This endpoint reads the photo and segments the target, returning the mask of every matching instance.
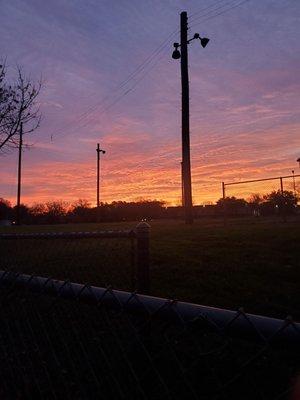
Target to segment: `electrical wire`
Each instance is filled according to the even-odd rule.
[[[121,90],[133,80],[140,73],[146,68],[148,64],[152,62],[155,57],[164,49],[166,45],[169,41],[172,36],[173,36],[180,31],[176,30],[171,33],[168,36],[140,65],[138,65],[132,73],[126,78],[117,85],[112,91],[117,97],[121,97],[116,93]],[[58,132],[56,130],[56,134],[62,131],[69,127],[71,127],[79,122],[91,113],[95,111],[102,106],[104,106],[107,101],[112,97],[112,92],[106,96],[100,101],[90,107],[78,116],[71,121],[65,125],[60,127]],[[54,134],[52,132],[52,137]],[[131,89],[128,90],[131,91]]]
[[[226,3],[226,5],[232,4],[232,7],[228,8],[229,9],[222,10],[222,12],[212,15],[207,18],[204,19],[204,21],[208,20],[220,15],[233,9],[241,5],[247,1],[249,0],[243,0],[236,4],[235,3],[231,1]],[[143,80],[145,76],[147,76],[150,71],[154,68],[158,62],[156,62],[156,63],[152,65],[146,73],[137,81],[136,82],[133,87],[128,90],[116,100],[118,101],[123,97],[133,90],[138,84],[139,82]],[[104,112],[111,108],[115,103],[115,101],[113,104],[105,108],[103,111]],[[166,47],[167,43],[160,49],[162,50]],[[174,31],[173,35],[178,32],[180,31]],[[213,11],[216,11],[220,8],[218,8]],[[194,21],[198,19],[199,19],[199,17],[195,19],[194,20]],[[220,1],[216,2],[220,4]],[[202,19],[205,15],[201,17]],[[222,9],[224,6],[223,4]],[[192,14],[195,15],[196,13]],[[160,60],[161,59],[157,60],[160,61]]]
[[[223,10],[216,14],[211,15],[206,18],[202,19],[204,17],[201,17],[201,22],[205,22],[216,17],[228,12],[236,8],[249,1],[250,0],[243,0],[239,2],[235,4],[234,5],[233,3],[235,2],[230,2],[226,4],[228,5],[231,3],[233,4],[231,7],[228,8]],[[198,17],[191,21],[190,20],[191,24],[200,19],[200,17]],[[194,25],[190,25],[190,28],[195,26],[195,23]],[[218,8],[224,8],[224,6],[220,7]]]
[[[189,18],[191,18],[200,13],[207,10],[207,9],[215,7],[216,5],[225,1],[226,0],[217,0],[219,1],[215,1],[214,4],[211,5],[204,8],[202,8],[189,15]]]
[[[155,63],[153,63],[149,69],[141,76],[136,80],[132,86],[123,93],[121,94],[116,98],[109,104],[100,110],[97,115],[97,118],[101,118],[100,117],[114,106],[124,97],[134,90],[139,83],[144,79],[159,62],[163,59],[165,55],[161,53],[161,57],[158,58]],[[81,129],[89,125],[91,121],[89,120],[85,120],[87,121],[83,121],[83,123],[75,130]],[[59,136],[59,139],[66,137],[70,133],[66,133]],[[166,48],[168,44],[165,44],[164,48]]]
[[[128,84],[139,75],[158,54],[163,50],[165,46],[169,41],[171,37],[180,32],[179,30],[175,30],[170,33],[166,39],[138,66],[135,69],[129,76],[119,83],[117,87],[113,89],[112,93],[116,93],[116,94],[119,99],[125,96],[117,94],[118,91]],[[110,94],[103,99],[99,102],[90,107],[78,116],[71,121],[65,125],[59,127],[59,131],[56,131],[56,135],[63,131],[67,128],[71,128],[75,124],[77,124],[83,120],[88,116],[99,108],[99,107],[104,106],[105,102],[113,96]],[[207,7],[201,9],[192,15],[198,14],[210,8],[214,7],[221,2],[225,0],[218,0],[213,4]],[[52,132],[51,137],[51,142],[54,135]],[[130,88],[127,92],[131,92]],[[115,104],[115,100],[113,100],[113,104]]]
[[[161,57],[157,59],[155,63],[137,80],[135,82],[132,87],[131,87],[125,92],[112,104],[108,106],[103,110],[101,111],[101,115],[102,114],[111,108],[117,102],[122,98],[128,94],[135,89],[135,88],[151,71],[162,59],[164,56],[164,54],[161,54]],[[166,48],[167,44],[166,44],[163,49]]]
[[[70,133],[63,134],[59,134],[64,132],[66,129],[71,128],[76,124],[76,129],[84,127],[89,124],[89,119],[97,109],[98,113],[97,116],[100,116],[114,105],[122,98],[131,92],[137,85],[157,64],[162,58],[158,58],[156,63],[154,57],[148,65],[147,64],[147,69],[143,75],[135,78],[132,83],[134,84],[130,87],[124,87],[122,93],[116,95],[116,97],[112,97],[112,101],[107,104],[103,101],[93,106],[87,111],[81,115],[77,118],[66,125],[60,128],[60,130],[51,134],[57,136],[57,139],[64,137]],[[157,57],[169,44],[170,43],[165,43],[163,47],[161,47],[159,53],[157,53]],[[79,124],[83,122],[83,126]],[[154,63],[150,63],[154,61]]]
[[[58,138],[62,138],[71,133],[59,134],[66,131],[66,129],[71,128],[76,124],[78,129],[87,126],[90,122],[90,118],[97,109],[99,112],[98,117],[102,115],[128,94],[133,91],[136,86],[150,73],[153,68],[157,65],[158,61],[151,65],[152,61],[168,46],[170,39],[180,31],[175,30],[168,35],[168,37],[141,63],[135,69],[129,76],[119,83],[117,87],[113,91],[114,95],[108,95],[99,102],[90,107],[77,117],[76,118],[60,128],[59,131],[53,132],[51,136],[55,134]],[[193,19],[191,19],[191,23],[198,21],[206,21],[228,12],[231,10],[240,6],[248,0],[242,0],[236,4],[232,1],[227,2],[216,8],[213,7],[225,0],[219,0],[212,5],[204,8],[192,14],[191,17],[211,8],[213,9],[208,12]],[[133,83],[133,86],[128,88],[129,83]],[[105,103],[111,98],[111,102],[108,104]],[[144,74],[141,77],[140,74],[145,70],[146,70]],[[119,90],[124,90],[122,93],[118,94]],[[215,12],[219,10],[222,10],[216,14]],[[190,28],[194,26],[196,25],[190,25]]]

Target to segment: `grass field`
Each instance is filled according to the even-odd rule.
[[[151,294],[213,306],[234,309],[242,307],[247,312],[283,318],[291,314],[296,320],[300,320],[300,292],[299,288],[300,276],[300,219],[295,219],[284,223],[278,220],[244,219],[229,220],[225,228],[222,220],[197,220],[193,226],[186,226],[183,222],[174,220],[151,221]],[[107,224],[88,224],[39,226],[1,227],[0,232],[17,232],[84,231],[114,229],[131,229],[135,227],[135,222]],[[94,282],[93,276],[100,272],[91,268],[90,272],[77,270],[77,280]],[[59,270],[47,270],[47,264],[40,264],[40,268],[36,265],[33,271],[25,271],[43,274],[46,273],[58,278]],[[110,258],[115,266],[123,245],[119,245],[118,248],[112,248],[105,256],[108,263]],[[48,249],[53,252],[59,251],[55,245]],[[91,254],[96,247],[90,246],[89,251]],[[131,273],[126,268],[122,273]],[[74,254],[74,258],[78,259],[78,253]],[[100,284],[101,280],[94,281]],[[72,268],[77,268],[75,263]],[[128,249],[125,256],[128,257]]]

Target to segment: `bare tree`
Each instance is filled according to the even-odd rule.
[[[21,67],[17,67],[17,78],[15,82],[10,84],[7,79],[7,69],[4,62],[0,67],[0,153],[4,153],[14,148],[18,145],[19,140],[18,133],[19,135],[20,124],[23,123],[23,134],[32,132],[40,125],[41,116],[39,108],[36,101],[41,89],[41,81],[33,83],[30,78],[25,76]]]

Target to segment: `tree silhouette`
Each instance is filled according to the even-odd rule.
[[[88,201],[88,200],[83,199],[79,199],[73,203],[68,213],[68,217],[75,222],[78,222],[91,221],[91,213],[92,215],[91,205]]]
[[[8,219],[12,217],[12,210],[11,205],[9,201],[2,198],[0,198],[0,220],[3,219]]]
[[[231,197],[227,197],[219,199],[216,204],[217,208],[221,209],[223,212],[225,211],[227,215],[233,215],[238,214],[244,210],[247,205],[247,203],[245,199],[239,199],[233,196]]]
[[[277,209],[279,213],[286,212],[291,213],[289,212],[294,212],[295,208],[297,204],[298,198],[292,191],[285,191],[281,192],[280,190],[276,191],[273,191],[270,193],[264,196],[265,201],[264,205],[276,210]]]
[[[58,223],[63,221],[63,216],[64,218],[67,213],[68,203],[60,200],[56,201],[47,202],[46,204],[46,208],[47,222],[52,223]]]
[[[10,84],[7,79],[7,69],[5,63],[0,65],[0,153],[6,152],[18,146],[19,140],[19,133],[21,122],[23,125],[23,134],[32,132],[40,125],[41,115],[36,101],[41,89],[41,82],[35,84],[27,77],[25,77],[21,67],[17,67],[17,78],[15,82]]]

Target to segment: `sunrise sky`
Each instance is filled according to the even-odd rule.
[[[260,178],[291,174],[291,170],[300,171],[296,160],[300,155],[300,51],[300,2],[296,0],[194,0],[188,1],[166,0],[45,0],[0,0],[0,57],[6,57],[11,75],[17,63],[22,65],[26,74],[37,80],[42,75],[44,84],[39,99],[43,119],[40,128],[25,140],[34,147],[24,152],[22,202],[29,203],[60,199],[72,202],[80,197],[96,204],[96,145],[98,141],[106,152],[102,159],[101,200],[107,202],[115,200],[162,199],[172,204],[179,204],[181,195],[180,172],[181,150],[181,132],[180,63],[172,58],[173,42],[179,41],[179,13],[185,9],[190,17],[190,37],[196,32],[211,39],[205,50],[195,41],[189,47],[191,118],[191,149],[194,204],[200,204],[221,198],[221,182]],[[17,151],[0,157],[0,196],[15,202],[17,170]],[[149,56],[148,62],[135,71]],[[161,51],[153,53],[160,46]]]

